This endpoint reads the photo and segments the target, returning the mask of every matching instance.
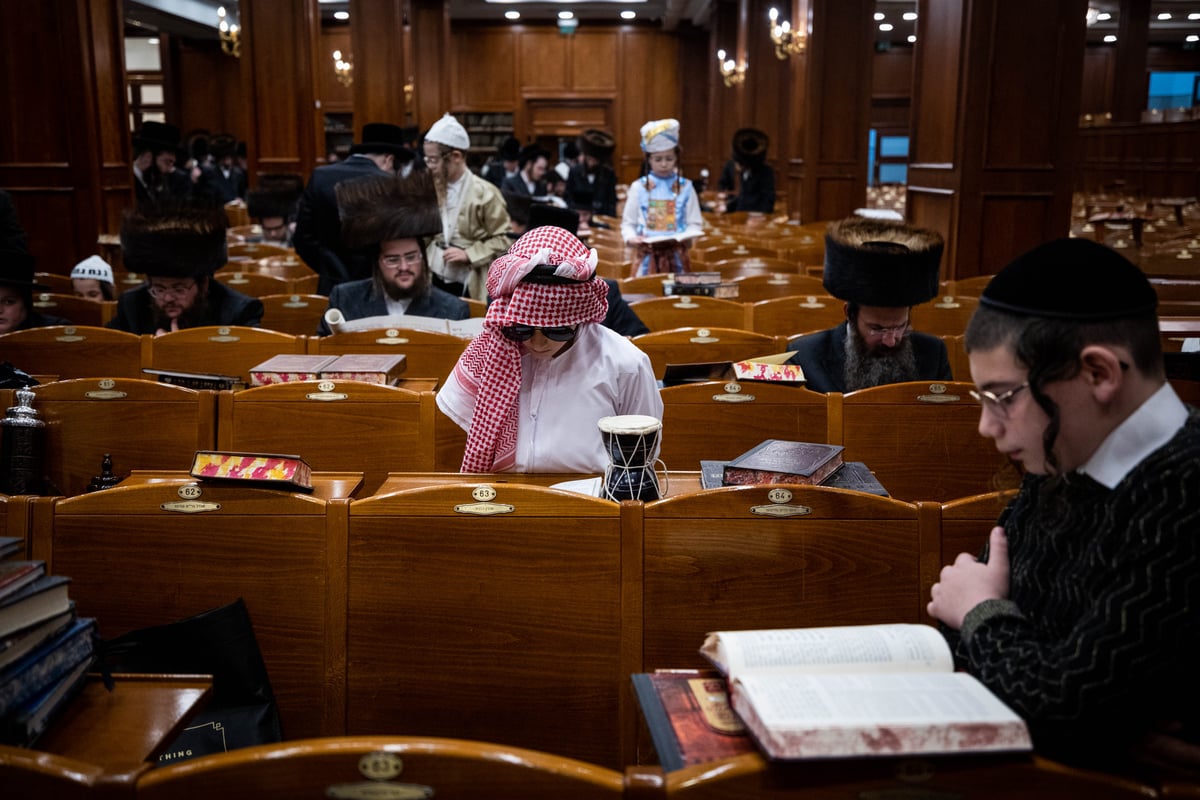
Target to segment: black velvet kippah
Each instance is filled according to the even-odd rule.
[[[1113,250],[1092,240],[1079,238],[1062,238],[1039,246],[1019,256],[1002,269],[991,281],[980,297],[980,304],[1011,313],[1049,318],[1093,321],[1130,317],[1154,311],[1157,303],[1156,293],[1146,277],[1134,264]]]

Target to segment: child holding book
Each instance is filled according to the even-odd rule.
[[[630,185],[623,213],[621,229],[624,242],[637,246],[639,260],[635,274],[640,275],[668,272],[690,272],[690,261],[687,254],[691,240],[702,232],[703,220],[696,192],[691,181],[683,179],[679,169],[679,122],[673,119],[648,121],[641,129],[641,146],[646,155],[643,176]]]
[[[988,550],[980,560],[961,553],[932,588],[928,612],[944,624],[957,661],[1029,722],[1038,751],[1057,759],[1113,771],[1139,772],[1149,763],[1200,774],[1200,696],[1195,679],[1200,658],[1200,412],[1185,406],[1165,379],[1153,288],[1143,274],[1121,255],[1087,239],[1063,239],[1037,247],[1006,266],[989,284],[967,329],[965,343],[981,412],[979,431],[1027,471],[1019,493],[991,532]]]

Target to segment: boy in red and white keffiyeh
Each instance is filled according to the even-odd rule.
[[[607,314],[607,284],[595,276],[596,253],[563,228],[547,226],[528,231],[491,265],[486,283],[491,301],[484,322],[484,331],[468,347],[437,397],[439,407],[469,433],[461,471],[602,472],[608,458],[595,423],[602,416],[637,413],[661,418],[662,404],[648,358],[626,339],[598,324]]]

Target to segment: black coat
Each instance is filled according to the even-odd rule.
[[[375,291],[373,279],[369,278],[340,284],[333,289],[328,302],[328,308],[337,308],[349,320],[388,315],[385,296]],[[470,315],[470,308],[463,300],[432,285],[427,294],[414,299],[407,310],[408,315],[457,320],[467,319]],[[322,336],[330,335],[332,332],[322,316],[317,333]]]
[[[585,165],[577,164],[569,170],[565,198],[572,207],[576,206],[576,195],[580,192],[592,192],[591,208],[593,213],[616,217],[617,213],[616,175],[613,169],[605,164],[600,165],[594,175],[594,182],[589,181]]]
[[[227,325],[257,327],[263,315],[264,307],[260,300],[229,288],[211,277],[208,282],[208,315],[194,326]],[[150,295],[148,286],[141,286],[122,293],[118,298],[118,305],[115,317],[107,323],[107,327],[138,334],[156,334],[157,328],[153,308],[153,300]]]
[[[293,243],[297,253],[320,277],[317,293],[328,295],[337,283],[370,277],[371,266],[363,255],[344,247],[341,240],[341,224],[338,211],[335,187],[344,181],[386,175],[369,157],[354,155],[345,160],[316,168],[309,179],[299,203]]]
[[[649,329],[622,297],[617,281],[610,279],[604,279],[608,286],[608,312],[601,324],[624,336],[632,337],[648,333]]]
[[[803,337],[787,347],[795,353],[787,363],[801,366],[805,375],[806,387],[817,392],[845,392],[845,345],[847,334],[847,322],[833,328]],[[919,380],[942,381],[953,380],[945,345],[939,337],[917,332],[910,332]]]

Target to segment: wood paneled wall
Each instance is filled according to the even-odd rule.
[[[131,142],[128,132],[128,106],[124,89],[122,15],[119,0],[96,0],[86,3],[63,0],[45,0],[34,4],[0,3],[0,65],[8,78],[0,103],[0,185],[10,192],[40,271],[68,272],[81,255],[96,252],[97,233],[118,230],[121,212],[132,202]]]
[[[1117,180],[1124,180],[1127,192],[1147,197],[1190,196],[1200,195],[1200,121],[1171,123],[1115,125],[1081,129],[1078,142],[1079,159],[1076,188],[1085,191],[1097,191]]]
[[[178,117],[172,117],[168,111],[168,118],[177,124],[185,138],[190,131],[202,128],[214,133],[226,131],[240,140],[247,138],[246,99],[241,77],[241,60],[221,52],[219,42],[188,40],[170,36],[169,55],[163,66],[170,66],[170,88],[179,111]]]
[[[923,46],[916,51],[907,215],[913,223],[941,231],[948,239],[943,279],[994,273],[1015,256],[1041,242],[1064,235],[1068,229],[1083,59],[1086,0],[1069,0],[1051,5],[1033,0],[919,0]],[[1039,19],[1042,24],[1030,26],[1029,19]]]

